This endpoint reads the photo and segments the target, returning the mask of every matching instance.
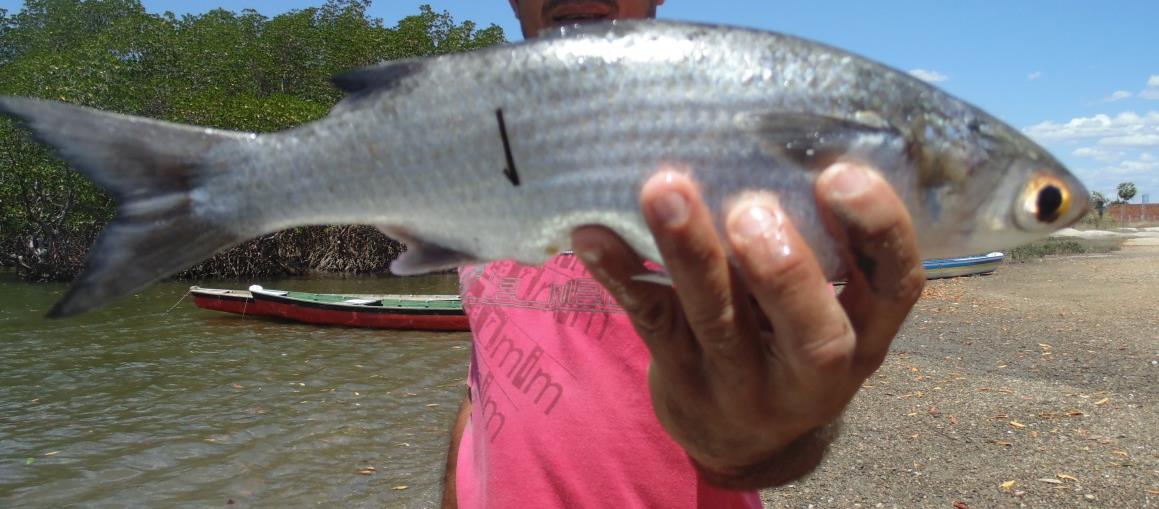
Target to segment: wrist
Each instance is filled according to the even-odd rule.
[[[725,466],[721,465],[707,465],[690,456],[692,462],[700,477],[709,483],[722,488],[737,490],[759,489],[784,485],[808,475],[820,464],[828,450],[830,443],[838,436],[840,428],[840,418],[828,424],[810,430],[768,457],[746,465]]]

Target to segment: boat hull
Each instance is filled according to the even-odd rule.
[[[197,307],[205,309],[244,315],[264,316],[266,314],[255,301],[249,291],[201,288],[195,286],[190,288],[190,292]]]
[[[940,259],[924,260],[923,265],[927,279],[937,279],[986,274],[994,272],[1001,264],[1005,258],[1003,253],[996,252],[985,255]]]
[[[269,317],[310,324],[400,330],[469,331],[468,321],[457,296],[447,295],[352,295],[314,294],[263,289],[259,286],[252,286],[249,291],[213,289],[194,287],[190,289],[195,304],[200,308],[248,316]]]

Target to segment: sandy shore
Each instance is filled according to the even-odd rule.
[[[1107,254],[1059,257],[1002,266],[994,276],[932,281],[879,372],[867,384],[846,415],[846,430],[828,460],[812,477],[785,488],[763,493],[767,507],[908,508],[1078,507],[1141,508],[1159,505],[1159,239],[1142,238],[1130,240],[1122,251]]]

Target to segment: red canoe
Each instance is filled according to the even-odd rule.
[[[189,291],[193,295],[195,305],[201,308],[250,316],[272,317],[313,324],[406,330],[461,331],[470,330],[458,295],[353,295],[323,294],[266,289],[254,284],[248,291],[191,287]]]

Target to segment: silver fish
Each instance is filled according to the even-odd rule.
[[[1087,209],[1087,191],[1057,160],[1021,133],[982,111],[904,73],[854,55],[799,38],[749,29],[657,21],[631,21],[573,27],[530,41],[461,54],[386,63],[336,76],[334,83],[349,94],[325,118],[274,134],[240,133],[181,125],[26,98],[0,97],[0,112],[22,119],[40,139],[117,198],[118,214],[96,243],[85,271],[49,316],[72,316],[134,291],[245,240],[288,227],[318,224],[376,224],[409,247],[390,269],[397,274],[415,274],[483,260],[513,259],[534,265],[569,247],[569,231],[584,224],[606,224],[646,258],[659,259],[657,249],[637,206],[641,183],[664,164],[683,168],[697,180],[709,205],[720,215],[731,197],[752,189],[774,190],[832,278],[843,272],[836,247],[818,217],[811,187],[819,170],[838,160],[862,161],[878,168],[904,201],[916,224],[922,256],[931,258],[1002,249],[1039,238],[1080,218]]]

